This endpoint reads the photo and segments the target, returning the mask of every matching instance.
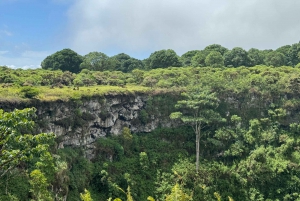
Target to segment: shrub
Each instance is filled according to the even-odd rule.
[[[21,93],[23,93],[23,96],[26,98],[33,98],[39,94],[39,90],[36,88],[28,86],[25,87],[24,86],[21,90]]]
[[[148,123],[149,119],[149,116],[147,112],[143,109],[143,110],[140,111],[139,117],[140,121],[144,124]]]

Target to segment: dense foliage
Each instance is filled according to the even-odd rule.
[[[241,200],[250,201],[263,200],[270,201],[281,200],[285,201],[300,200],[300,100],[300,74],[299,57],[300,48],[299,43],[281,47],[276,50],[266,50],[234,48],[229,50],[219,45],[211,45],[202,50],[189,51],[180,57],[172,50],[158,51],[142,62],[123,53],[110,57],[103,53],[93,52],[83,56],[73,54],[79,59],[76,68],[63,64],[43,69],[15,70],[5,67],[0,67],[0,101],[3,106],[18,103],[38,103],[42,101],[59,101],[80,100],[109,95],[143,94],[150,96],[146,106],[138,114],[141,124],[147,124],[152,115],[159,110],[166,117],[178,118],[182,121],[177,128],[159,128],[150,133],[131,133],[130,128],[124,127],[121,135],[100,138],[95,142],[94,157],[91,161],[86,158],[84,147],[67,147],[57,150],[51,134],[38,134],[38,127],[34,127],[34,109],[18,110],[11,112],[0,111],[0,200],[121,200],[207,200]],[[68,54],[61,52],[45,59],[44,64],[59,61],[73,61]],[[81,113],[71,121],[57,122],[61,125],[80,126],[80,118],[89,118]]]
[[[42,61],[41,66],[44,69],[56,70],[69,71],[75,73],[79,72],[80,68],[79,68],[81,63],[83,62],[82,56],[78,55],[77,53],[70,49],[64,49],[62,50],[57,52],[47,57]]]
[[[83,69],[86,69],[96,71],[115,71],[130,72],[135,69],[141,69],[139,70],[173,67],[193,66],[230,67],[235,67],[244,66],[251,67],[256,65],[279,66],[296,66],[300,61],[300,42],[290,45],[286,45],[274,50],[260,50],[252,48],[247,51],[240,47],[235,47],[230,50],[218,44],[213,44],[206,47],[202,50],[194,50],[186,52],[182,56],[178,56],[175,51],[171,49],[155,51],[148,58],[141,60],[136,59],[124,53],[121,53],[110,57],[103,53],[99,52],[91,52],[84,56],[79,55],[71,49],[64,49],[53,54],[44,59],[41,64],[42,68],[46,69],[68,71],[76,73]]]
[[[50,198],[47,188],[54,172],[53,158],[49,152],[49,147],[53,141],[55,135],[43,133],[34,135],[27,132],[33,132],[34,121],[31,120],[35,115],[35,111],[32,107],[31,109],[15,110],[12,112],[4,112],[0,109],[0,188],[2,189],[1,193],[0,200],[26,200],[29,198],[29,189],[32,194],[30,196],[37,199],[44,198],[42,199]],[[29,178],[25,171],[29,171],[32,170]],[[48,182],[46,177],[44,176],[48,176]]]

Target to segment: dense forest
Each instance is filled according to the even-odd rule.
[[[194,50],[179,56],[172,50],[162,50],[154,52],[146,60],[138,60],[123,53],[110,57],[100,52],[91,52],[84,57],[69,49],[61,50],[45,58],[41,65],[42,69],[11,69],[3,65],[0,69],[0,200],[84,200],[139,201],[143,200],[176,201],[203,200],[288,201],[300,200],[300,43],[281,47],[275,50],[259,50],[253,48],[247,51],[237,47],[231,50],[216,44],[208,46],[203,50]],[[43,103],[74,101],[78,104],[96,97],[138,95],[139,93],[150,97],[138,117],[141,124],[146,124],[158,110],[170,121],[178,122],[177,127],[160,127],[149,133],[133,133],[129,127],[124,127],[119,135],[108,134],[96,140],[95,145],[96,155],[91,159],[85,157],[85,148],[78,146],[69,146],[58,148],[58,137],[53,133],[42,133],[43,123],[37,118],[38,112],[33,106]],[[77,110],[81,121],[90,117]],[[19,110],[11,108],[20,106],[29,108]]]
[[[205,66],[210,67],[237,67],[242,66],[251,67],[257,65],[264,65],[277,67],[280,66],[296,66],[300,61],[299,56],[300,42],[295,44],[282,46],[275,50],[260,50],[252,48],[247,51],[240,47],[236,47],[230,50],[218,44],[209,45],[202,50],[194,50],[186,52],[182,56],[178,56],[175,51],[170,49],[166,50],[155,51],[147,58],[143,60],[139,60],[124,53],[121,53],[111,57],[101,52],[91,52],[86,55],[82,56],[70,49],[64,49],[49,56],[42,61],[41,66],[44,69],[68,71],[75,73],[77,73],[84,69],[95,71],[121,71],[127,73],[135,69],[148,70],[159,68],[192,66],[195,67],[201,67]]]

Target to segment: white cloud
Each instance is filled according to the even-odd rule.
[[[70,9],[68,14],[70,21],[69,33],[68,37],[72,48],[81,53],[86,53],[92,51],[101,51],[105,53],[118,53],[123,52],[133,54],[140,52],[152,52],[156,50],[172,48],[180,54],[190,50],[197,49],[201,49],[210,44],[217,43],[229,48],[240,46],[247,49],[253,47],[265,49],[268,48],[276,48],[280,46],[293,43],[298,42],[299,38],[300,26],[298,25],[300,1],[263,0],[265,1],[253,0],[238,1],[236,0],[216,0],[212,1],[206,0],[126,0],[103,0],[99,1],[91,0],[77,0],[75,4]]]
[[[8,56],[3,54],[0,54],[0,66],[7,66],[11,68],[21,68],[25,69],[32,68],[40,68],[41,61],[46,58],[46,56],[50,55],[50,53],[43,51],[25,51],[19,56]]]
[[[34,65],[27,65],[23,66],[19,67],[21,66],[18,67],[14,65],[5,65],[8,67],[13,69],[17,69],[20,68],[25,70],[26,69],[33,69],[40,68],[40,66]]]
[[[258,0],[247,0],[239,3],[235,0],[228,0],[226,6],[219,10],[217,14],[212,17],[210,29],[206,29],[206,35],[210,34],[210,40],[218,41],[222,41],[223,44],[231,48],[237,46],[241,46],[245,48],[249,48],[254,47],[262,49],[275,49],[281,46],[295,43],[299,41],[299,34],[300,30],[299,21],[300,14],[298,10],[300,6],[300,1],[291,1],[269,0],[260,1]]]

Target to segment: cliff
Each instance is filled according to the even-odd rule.
[[[78,146],[83,147],[86,151],[88,159],[93,156],[94,143],[98,138],[113,135],[117,135],[121,134],[124,127],[128,127],[133,133],[145,133],[150,132],[159,127],[173,127],[179,123],[169,119],[169,115],[174,109],[174,105],[179,95],[163,94],[149,96],[149,94],[131,95],[126,95],[111,95],[86,98],[79,100],[44,102],[33,100],[27,103],[18,104],[6,103],[1,106],[6,110],[12,110],[15,108],[35,107],[37,110],[37,118],[36,122],[38,126],[38,132],[55,133],[57,137],[58,148],[62,148],[66,146]]]
[[[78,146],[83,147],[86,151],[88,159],[93,156],[94,143],[98,138],[113,135],[117,135],[121,134],[124,127],[128,127],[133,133],[145,133],[150,132],[159,127],[174,127],[179,125],[179,122],[170,120],[169,116],[171,112],[175,111],[174,105],[180,98],[179,92],[172,92],[166,92],[155,94],[152,93],[99,95],[72,100],[64,101],[59,100],[53,101],[44,101],[31,99],[29,102],[13,103],[12,101],[1,104],[1,108],[5,110],[12,110],[16,108],[34,107],[37,108],[37,117],[38,132],[51,132],[56,133],[58,148],[62,148],[66,146]],[[268,116],[268,110],[283,107],[281,108],[286,109],[288,115],[280,123],[286,126],[293,122],[299,122],[299,108],[296,104],[292,108],[290,102],[297,99],[294,96],[288,97],[284,94],[280,94],[276,96],[265,97],[248,92],[244,94],[224,93],[219,93],[220,104],[217,111],[230,122],[230,117],[235,114],[243,118],[243,123],[248,124],[249,120],[255,118],[264,118]]]

